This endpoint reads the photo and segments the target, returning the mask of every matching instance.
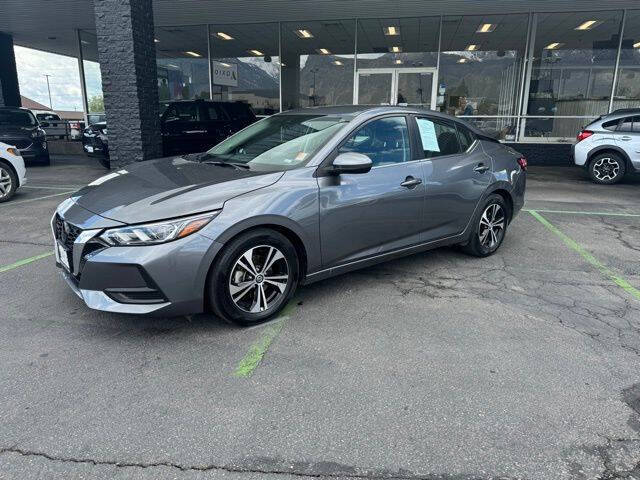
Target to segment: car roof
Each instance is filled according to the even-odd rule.
[[[474,125],[460,118],[451,115],[420,107],[414,106],[369,105],[339,105],[335,106],[307,107],[282,112],[278,115],[288,114],[297,115],[311,114],[348,117],[352,119],[359,116],[366,118],[371,118],[376,116],[390,113],[428,115],[434,117],[456,122],[462,124],[479,136],[491,138],[487,133],[480,130]]]
[[[607,114],[603,115],[591,123],[592,124],[614,120],[626,117],[632,115],[640,115],[640,108],[625,108],[623,109],[619,109]]]
[[[4,106],[0,106],[0,110],[14,110],[12,111],[18,110],[27,112],[31,112],[31,110],[27,108],[21,107]]]

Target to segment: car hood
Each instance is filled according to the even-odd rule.
[[[37,126],[21,127],[14,126],[0,125],[0,138],[9,138],[24,137],[29,137],[32,132],[37,129]]]
[[[268,186],[278,181],[284,173],[257,172],[190,161],[180,157],[172,157],[127,165],[122,169],[101,177],[71,196],[77,204],[88,210],[105,218],[128,224],[141,223],[189,215],[222,208],[225,201],[248,192]]]

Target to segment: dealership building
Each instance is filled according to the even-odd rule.
[[[93,97],[103,96],[113,159],[120,163],[160,156],[161,148],[159,114],[169,100],[198,98],[248,102],[259,116],[300,107],[348,104],[414,104],[460,116],[522,150],[535,161],[568,157],[569,146],[582,126],[599,116],[620,108],[640,107],[640,1],[632,0],[593,1],[547,0],[264,0],[3,0],[0,9],[0,105],[20,105],[20,99],[13,44],[78,57],[85,110]],[[90,75],[101,77],[100,81],[88,81]]]

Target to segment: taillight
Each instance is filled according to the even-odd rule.
[[[593,135],[593,132],[588,130],[582,130],[577,136],[577,141],[579,142]]]
[[[528,165],[527,159],[524,157],[520,157],[517,161],[520,166],[522,170],[526,170]]]

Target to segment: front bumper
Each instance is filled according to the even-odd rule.
[[[87,155],[95,157],[108,157],[109,153],[108,142],[106,137],[102,137],[99,135],[91,135],[83,134],[83,149]]]
[[[94,227],[98,224],[101,228],[88,228],[80,232],[68,248],[61,252],[55,247],[56,264],[61,270],[62,275],[71,288],[90,308],[109,312],[133,314],[147,314],[169,316],[202,312],[204,308],[205,286],[209,267],[222,245],[196,233],[182,239],[158,245],[127,247],[109,247],[101,243],[97,236],[105,229],[115,225],[108,225],[109,221],[72,204],[68,209],[59,209],[52,219],[52,230],[55,243],[65,243],[56,226],[56,215],[75,228],[80,225]],[[63,264],[60,255],[67,255],[68,270]],[[74,223],[73,219],[78,220],[91,215],[97,217]]]

